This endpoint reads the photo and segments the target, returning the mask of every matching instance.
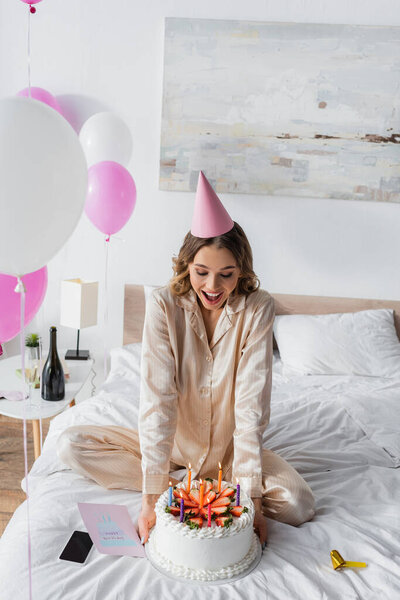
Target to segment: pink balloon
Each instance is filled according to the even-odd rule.
[[[88,171],[88,191],[84,210],[87,216],[100,231],[108,235],[114,234],[122,228],[129,219],[134,209],[136,202],[136,188],[134,180],[128,171],[121,164],[111,161],[102,161],[91,166]]]
[[[17,93],[17,96],[30,97],[37,100],[42,102],[54,109],[62,115],[61,109],[55,97],[51,93],[44,89],[39,87],[31,87],[29,96],[29,88],[25,88]]]
[[[35,4],[40,2],[42,0],[22,0],[22,2],[23,2],[30,5]]]
[[[12,339],[19,333],[21,328],[20,317],[20,294],[14,291],[17,284],[17,278],[13,276],[4,274],[0,274],[0,345]],[[48,279],[47,266],[36,271],[22,276],[22,280],[26,289],[25,301],[24,326],[30,323],[42,304],[46,292]]]

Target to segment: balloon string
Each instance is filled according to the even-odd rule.
[[[39,388],[41,393],[42,375],[42,360],[43,356],[42,341],[42,334],[44,329],[43,318],[43,302],[39,312],[40,319],[39,332],[39,368],[38,370],[39,374],[38,376],[40,388]],[[39,410],[40,432],[40,453],[42,452],[43,442],[42,422],[41,407],[42,403],[40,398],[39,403]]]
[[[104,303],[105,301],[104,310],[104,372],[104,381],[106,380],[108,371],[107,364],[107,345],[108,323],[108,253],[110,237],[109,234],[105,239],[105,261],[104,294]]]
[[[28,83],[29,97],[31,97],[31,59],[30,38],[30,33],[31,17],[31,13],[30,8],[29,6],[28,15],[28,29],[27,48],[27,52],[28,74]]]
[[[30,516],[29,503],[28,465],[27,442],[26,413],[26,389],[25,366],[25,346],[24,342],[25,336],[24,326],[25,308],[25,297],[26,289],[20,277],[18,277],[15,292],[20,293],[20,305],[21,309],[20,314],[20,341],[21,363],[22,394],[23,398],[23,430],[24,452],[25,476],[26,493],[27,513],[27,526],[28,548],[28,561],[29,583],[29,599],[32,600],[32,573],[31,550]]]

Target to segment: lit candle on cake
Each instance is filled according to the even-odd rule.
[[[180,523],[182,523],[184,518],[184,500],[181,491],[180,496],[181,496],[180,501]]]
[[[191,480],[191,465],[189,462],[188,474],[187,491],[188,494],[190,492]]]
[[[210,527],[211,527],[211,503],[209,503],[208,506],[208,519],[207,526]]]
[[[218,483],[218,493],[222,492],[221,491],[222,477],[222,472],[221,463],[219,463]]]
[[[173,490],[171,480],[169,483],[169,493],[168,502],[168,506],[171,506],[172,504],[172,496]]]
[[[204,484],[202,478],[200,481],[200,498],[199,502],[200,508],[201,510],[203,508],[204,498]]]
[[[237,485],[236,502],[236,506],[240,506],[240,486],[238,482],[239,481],[237,477],[236,479]]]

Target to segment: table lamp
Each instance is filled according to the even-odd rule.
[[[65,359],[82,360],[87,360],[89,357],[89,350],[79,350],[79,343],[80,329],[96,325],[97,321],[98,293],[98,282],[94,281],[84,281],[80,279],[70,279],[61,282],[61,296],[60,325],[77,329],[77,343],[76,350],[69,350],[66,352]]]

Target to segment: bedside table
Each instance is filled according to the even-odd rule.
[[[30,405],[27,400],[23,402],[4,399],[0,399],[0,414],[10,417],[23,420],[24,416],[24,403],[25,405],[25,419],[32,421],[35,460],[40,454],[40,419],[50,418],[58,414],[70,406],[75,405],[75,397],[87,381],[91,372],[94,362],[91,358],[85,361],[77,360],[68,360],[68,366],[70,373],[70,378],[65,380],[65,398],[60,401],[46,401],[41,398],[41,388],[32,388]],[[16,369],[21,368],[21,356],[17,355],[9,358],[0,360],[0,389],[8,391],[15,390],[22,391],[22,379],[16,375]],[[59,356],[64,356],[66,350],[59,350]],[[43,355],[47,358],[47,352]]]

